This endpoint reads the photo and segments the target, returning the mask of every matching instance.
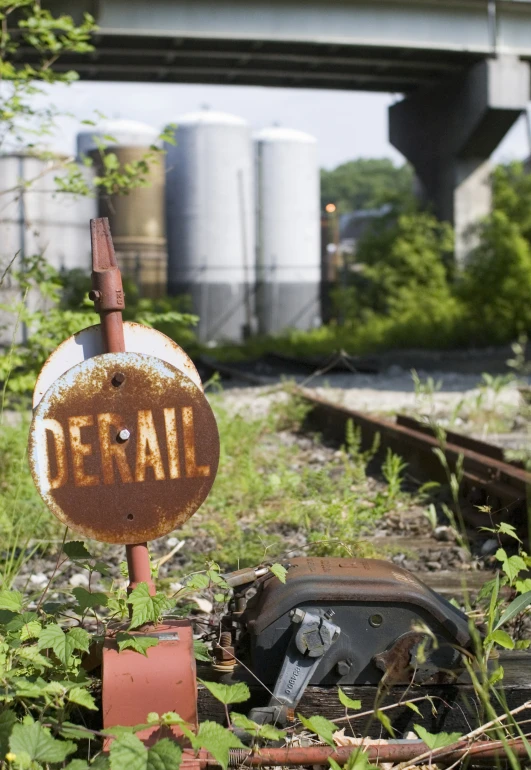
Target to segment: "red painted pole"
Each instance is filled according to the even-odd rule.
[[[102,335],[105,353],[125,352],[122,312],[125,306],[124,295],[120,271],[118,267],[109,226],[108,218],[97,218],[90,221],[92,256],[92,290],[89,295],[100,317]],[[151,596],[155,593],[155,586],[152,580],[148,547],[146,543],[126,545],[126,552],[129,576],[129,593],[141,582],[147,583]]]

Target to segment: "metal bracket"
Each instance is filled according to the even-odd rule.
[[[288,712],[297,706],[322,658],[340,635],[340,627],[331,622],[334,612],[330,609],[324,611],[318,608],[296,608],[290,613],[293,626],[292,636],[268,706],[251,709],[250,718],[259,724],[272,723],[285,724],[288,718]]]

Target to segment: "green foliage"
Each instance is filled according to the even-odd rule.
[[[181,748],[175,744],[175,742],[167,738],[157,742],[153,747],[148,750],[147,770],[178,770],[181,764],[182,752]]]
[[[337,725],[322,716],[318,715],[308,718],[306,718],[300,714],[297,714],[298,718],[304,727],[312,733],[318,734],[318,737],[331,746],[335,746],[333,736],[338,729]]]
[[[182,538],[192,537],[197,544],[193,553],[189,554],[193,568],[202,569],[205,560],[216,559],[223,570],[255,565],[266,561],[270,563],[285,557],[286,539],[304,536],[310,555],[374,555],[375,551],[362,540],[364,533],[389,510],[393,503],[387,496],[371,487],[365,476],[365,468],[374,453],[362,451],[353,444],[345,447],[336,456],[316,464],[307,462],[307,453],[295,443],[279,441],[279,426],[293,425],[293,412],[288,386],[286,394],[281,394],[276,408],[265,416],[254,417],[249,414],[233,414],[223,407],[217,394],[211,397],[221,437],[220,467],[213,490],[201,508],[183,529]],[[186,589],[205,590],[211,578],[199,572],[186,582]],[[312,445],[318,449],[318,440]]]
[[[531,591],[528,591],[516,597],[509,605],[501,615],[495,626],[495,631],[503,625],[508,622],[521,613],[531,604]]]
[[[333,170],[321,170],[321,206],[324,210],[326,203],[336,203],[339,211],[343,212],[380,207],[386,203],[398,203],[402,206],[413,203],[413,175],[411,167],[407,164],[396,168],[390,159],[359,159],[342,164]]]
[[[393,739],[395,737],[395,733],[388,715],[384,711],[377,709],[375,712],[375,716],[389,734]]]
[[[171,603],[165,595],[161,593],[157,593],[153,596],[150,595],[147,583],[140,583],[131,593],[128,600],[132,608],[132,615],[129,628],[132,629],[138,628],[146,623],[155,623],[159,621],[163,611],[171,606]]]
[[[442,732],[435,734],[430,733],[420,725],[414,725],[414,730],[422,741],[432,750],[445,747],[451,745],[456,742],[462,737],[460,733],[449,733]]]
[[[110,749],[110,764],[111,770],[147,770],[148,758],[148,750],[140,739],[136,735],[126,732],[117,736],[113,742]]]
[[[425,213],[401,214],[396,220],[392,219],[385,223],[381,223],[361,240],[356,255],[356,263],[363,266],[363,283],[356,293],[356,300],[360,310],[369,310],[397,317],[401,315],[414,312],[438,316],[436,304],[448,305],[451,298],[446,265],[453,248],[452,232],[448,224],[439,222],[432,215]]]
[[[468,311],[470,327],[476,341],[492,344],[501,343],[518,336],[520,332],[531,328],[531,310],[527,299],[531,290],[531,243],[524,235],[519,224],[511,219],[505,211],[496,209],[481,227],[479,244],[469,257],[460,290]]]
[[[130,649],[147,657],[147,650],[152,647],[158,645],[158,638],[156,637],[129,634],[124,632],[118,632],[116,639],[118,646],[120,652],[126,649]]]
[[[233,685],[229,685],[225,684],[200,680],[203,685],[208,689],[215,698],[225,705],[244,702],[250,698],[250,692],[248,687],[245,683],[239,682]]]
[[[245,748],[244,744],[230,731],[216,722],[206,721],[200,724],[197,736],[187,732],[194,748],[203,748],[210,752],[225,770],[227,769],[229,758],[229,750],[232,748]]]
[[[345,709],[359,710],[361,707],[361,701],[357,699],[355,701],[348,696],[344,692],[339,686],[338,688],[338,696],[340,701],[345,707]]]
[[[269,724],[259,724],[251,720],[245,715],[233,712],[231,714],[231,721],[234,726],[245,731],[256,738],[260,738],[264,740],[269,740],[276,741],[283,740],[286,736],[286,732],[275,727]]]
[[[57,740],[51,734],[50,730],[38,722],[34,721],[31,716],[25,716],[23,723],[15,724],[12,730],[9,743],[11,753],[15,755],[17,763],[21,768],[30,768],[33,762],[54,764],[62,762],[75,751],[76,746],[73,742]]]
[[[287,569],[280,564],[276,563],[270,566],[270,570],[280,581],[282,583],[286,583]]]

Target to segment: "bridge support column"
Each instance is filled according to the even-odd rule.
[[[526,106],[530,96],[530,65],[512,56],[504,55],[477,63],[465,75],[436,87],[420,91],[389,107],[389,131],[391,143],[412,163],[421,185],[423,195],[439,218],[452,222],[456,232],[455,256],[458,262],[462,262],[473,245],[473,226],[490,211],[489,157]]]

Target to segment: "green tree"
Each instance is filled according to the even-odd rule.
[[[529,301],[531,294],[531,243],[524,235],[521,223],[510,218],[507,211],[496,209],[481,226],[479,244],[469,257],[460,287],[461,294],[466,304],[471,329],[476,341],[482,343],[501,343],[515,338],[520,332],[531,330],[531,305]],[[505,202],[511,200],[518,209],[517,203],[512,195],[504,195]],[[524,223],[528,216],[522,211]]]
[[[525,171],[522,163],[514,162],[509,164],[497,166],[492,175],[493,210],[503,212],[507,217],[509,221],[517,225],[523,237],[531,243],[531,175]]]
[[[391,203],[401,208],[410,207],[414,201],[412,169],[407,163],[397,168],[390,159],[365,159],[361,158],[343,164],[332,170],[321,170],[321,197],[322,207],[331,202],[337,204],[339,212],[375,208],[387,203]]]
[[[359,293],[361,306],[385,314],[406,312],[412,303],[416,305],[420,303],[436,305],[449,300],[450,292],[446,265],[453,248],[453,235],[450,225],[440,222],[432,215],[423,212],[400,215],[395,221],[388,217],[361,240],[356,255],[356,262],[362,266],[363,288]]]

